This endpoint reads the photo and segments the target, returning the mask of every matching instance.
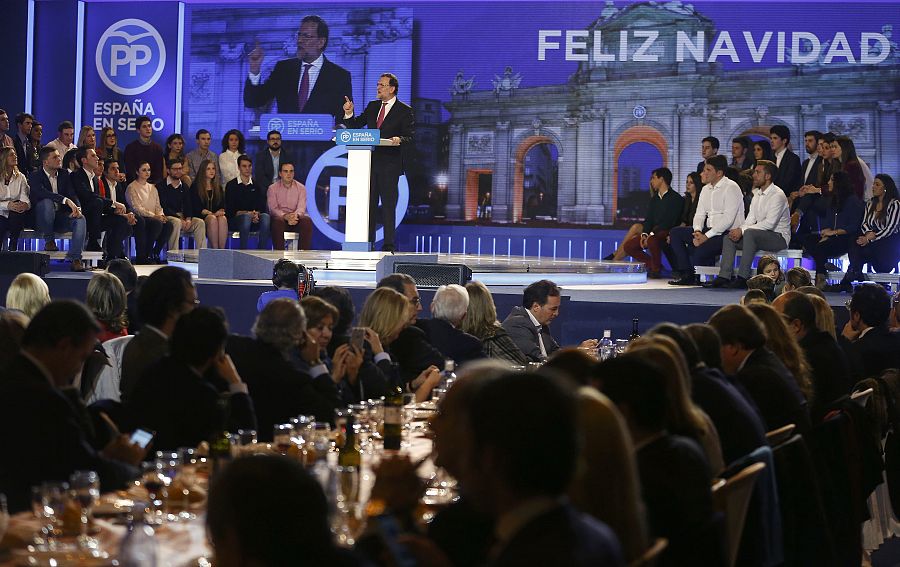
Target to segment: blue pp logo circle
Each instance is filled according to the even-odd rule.
[[[279,133],[283,131],[285,126],[284,121],[280,118],[273,118],[269,120],[267,126],[269,131],[278,131]]]
[[[633,109],[633,115],[635,119],[642,119],[646,117],[647,113],[646,108],[642,105],[636,105]]]
[[[98,42],[95,58],[97,71],[103,83],[110,89],[119,94],[128,96],[143,93],[156,84],[163,72],[166,60],[166,51],[164,43],[158,31],[151,25],[143,20],[130,18],[118,21],[105,30]]]
[[[341,243],[345,242],[345,234],[334,227],[325,220],[318,208],[315,188],[323,171],[327,167],[338,167],[346,169],[348,165],[347,155],[348,151],[347,146],[335,146],[322,154],[311,168],[305,183],[307,190],[307,212],[313,223],[323,235],[336,242]],[[396,226],[400,225],[405,216],[409,202],[409,186],[406,176],[402,175],[399,179],[398,186],[398,202],[396,208]],[[384,239],[384,228],[379,228],[376,232],[376,241]],[[335,194],[330,198],[338,198]]]
[[[344,143],[349,143],[352,137],[350,133],[345,131],[340,133],[340,141]]]

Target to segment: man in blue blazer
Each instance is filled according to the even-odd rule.
[[[81,259],[86,230],[86,220],[82,212],[80,201],[71,185],[68,172],[62,169],[62,158],[57,149],[51,146],[45,146],[39,153],[41,165],[27,177],[30,190],[29,196],[35,211],[35,218],[38,232],[45,240],[44,251],[58,251],[53,237],[55,232],[71,231],[72,237],[66,259],[71,262],[72,271],[84,271],[84,267]]]
[[[80,166],[70,175],[73,188],[83,206],[83,211],[87,222],[88,236],[87,250],[94,251],[105,250],[104,260],[125,258],[123,243],[124,239],[130,237],[131,233],[129,222],[126,216],[126,206],[120,202],[113,200],[107,183],[102,179],[103,168],[94,149],[81,147],[75,156]],[[104,247],[100,245],[100,234],[105,231]]]

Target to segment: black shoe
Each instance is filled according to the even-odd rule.
[[[716,276],[713,281],[703,284],[703,288],[714,288],[716,289],[729,287],[731,283],[730,279],[718,276]]]
[[[614,261],[615,253],[612,253],[602,258],[603,261]]]
[[[51,239],[52,240],[46,240],[45,243],[44,247],[44,251],[49,252],[56,252],[59,250],[55,240]]]
[[[397,252],[397,247],[393,245],[383,245],[382,247],[382,251],[385,252],[389,252],[393,254],[393,253]]]
[[[698,275],[691,273],[684,276],[676,280],[672,280],[668,282],[669,285],[678,286],[700,286],[700,280]]]
[[[826,262],[824,269],[826,271],[842,271],[839,267],[834,264],[830,262]]]
[[[729,289],[736,289],[747,290],[747,282],[746,278],[740,276],[736,276],[734,280],[732,280],[728,285],[724,286]]]

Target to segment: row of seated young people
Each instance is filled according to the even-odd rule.
[[[774,252],[788,248],[801,249],[815,264],[815,284],[825,290],[828,270],[837,270],[828,260],[849,254],[849,266],[841,283],[827,288],[831,291],[850,291],[852,281],[864,281],[863,267],[867,264],[878,274],[895,271],[900,257],[900,198],[894,178],[884,173],[875,176],[858,156],[851,138],[817,131],[805,132],[804,143],[809,156],[803,163],[789,150],[790,132],[785,126],[771,128],[771,145],[764,141],[754,142],[755,159],[736,154],[730,166],[726,157],[715,153],[719,141],[711,137],[703,140],[704,161],[687,178],[683,197],[671,188],[672,174],[666,167],[655,170],[650,178],[651,197],[644,223],[632,225],[618,250],[607,259],[620,260],[628,255],[647,264],[649,278],[662,278],[662,258],[665,253],[672,268],[672,285],[701,285],[694,266],[711,266],[720,256],[718,277],[708,285],[714,287],[746,288],[756,252],[763,250]],[[733,154],[748,145],[747,139],[735,139]],[[737,249],[742,251],[740,264],[735,274],[734,264]]]
[[[850,302],[850,321],[838,336],[832,320],[819,316],[811,298],[795,290],[780,297],[774,306],[724,306],[705,325],[660,325],[629,345],[625,356],[598,364],[579,350],[560,349],[550,355],[544,375],[509,373],[508,366],[486,371],[473,364],[472,384],[451,388],[435,426],[438,462],[460,481],[463,498],[452,514],[431,526],[433,543],[456,564],[505,564],[491,554],[492,541],[504,532],[504,498],[490,492],[504,484],[518,503],[530,503],[550,515],[529,533],[549,549],[528,549],[550,562],[555,554],[574,565],[619,565],[640,557],[653,537],[669,540],[661,565],[725,565],[710,488],[713,479],[744,468],[748,458],[764,460],[771,471],[751,504],[741,546],[741,564],[843,564],[846,558],[860,555],[860,506],[881,480],[880,453],[869,454],[850,475],[852,486],[830,473],[854,460],[835,452],[835,441],[847,431],[833,431],[833,411],[843,415],[854,410],[843,401],[858,379],[877,377],[900,364],[900,343],[887,326],[897,321],[885,289],[870,283],[857,288]],[[137,426],[157,431],[156,449],[194,446],[222,429],[255,428],[264,441],[273,426],[301,413],[330,421],[344,386],[334,376],[357,371],[357,381],[345,385],[367,398],[378,394],[377,387],[405,381],[391,363],[399,334],[410,328],[415,305],[388,284],[369,295],[357,322],[366,329],[366,351],[358,363],[345,335],[322,375],[315,372],[328,357],[328,317],[341,323],[342,310],[353,309],[345,290],[324,288],[320,296],[275,299],[265,305],[255,324],[253,338],[230,335],[222,312],[200,306],[189,275],[177,268],[164,266],[144,281],[137,301],[144,325],[120,352],[122,406],[100,399],[92,405],[115,419],[123,432]],[[14,353],[0,384],[4,430],[25,432],[0,436],[4,454],[20,455],[15,467],[0,466],[0,485],[15,511],[28,508],[29,487],[41,481],[65,478],[77,465],[99,471],[106,489],[127,481],[143,453],[109,432],[83,408],[93,389],[87,369],[92,358],[116,350],[115,338],[97,345],[102,293],[124,295],[124,285],[112,274],[98,273],[86,296],[97,318],[77,302],[55,301],[39,309],[24,330],[21,353]],[[791,423],[801,435],[791,445],[807,444],[816,465],[793,471],[767,448],[765,433]],[[817,486],[807,475],[817,475],[823,491],[813,493],[826,508],[792,506],[791,492],[806,484]],[[420,373],[417,400],[437,382],[436,367]],[[395,469],[380,482],[400,482],[406,477]],[[557,371],[584,386],[563,387]],[[568,494],[576,508],[556,506],[561,495]],[[511,551],[526,543],[510,538],[501,542]],[[514,452],[498,461],[497,443]],[[80,371],[76,389],[62,393]],[[580,450],[574,432],[587,437]],[[835,496],[851,489],[849,501]]]

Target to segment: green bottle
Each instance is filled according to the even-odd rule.
[[[338,455],[338,465],[341,467],[354,467],[359,468],[361,464],[361,455],[359,442],[354,428],[355,416],[348,414],[346,424],[346,435],[344,444],[341,448]]]
[[[398,385],[390,390],[385,398],[384,413],[384,450],[400,450],[402,438],[402,430],[403,422],[402,418],[403,408],[403,390]]]

